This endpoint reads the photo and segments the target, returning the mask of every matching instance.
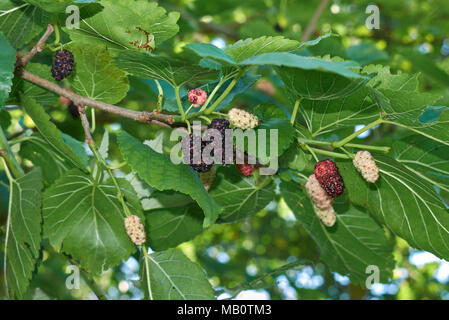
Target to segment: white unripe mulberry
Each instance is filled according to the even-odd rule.
[[[135,215],[131,215],[131,216],[125,218],[124,220],[125,228],[129,237],[130,237],[131,241],[137,245],[141,245],[145,243],[146,241],[146,236],[145,232],[144,227],[139,217]]]
[[[259,121],[258,117],[246,111],[236,108],[232,108],[228,113],[228,118],[231,124],[238,128],[245,130],[248,129],[252,129],[258,126],[259,122]]]
[[[307,191],[310,196],[316,207],[320,209],[324,209],[331,208],[334,201],[334,198],[328,195],[328,193],[324,190],[314,174],[310,175],[308,180],[305,186]]]
[[[216,167],[214,164],[209,172],[199,173],[199,175],[200,179],[204,186],[207,191],[211,188],[215,180],[216,176]]]
[[[316,206],[314,206],[314,208],[315,212],[325,226],[330,227],[331,227],[335,224],[336,220],[336,216],[334,208],[331,206],[330,208],[324,209],[325,210],[319,208]]]
[[[379,169],[376,164],[374,159],[370,152],[366,151],[358,151],[353,161],[355,167],[361,174],[366,181],[371,183],[375,183],[379,177]]]

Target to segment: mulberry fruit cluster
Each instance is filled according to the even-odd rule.
[[[366,151],[358,151],[353,161],[355,167],[361,174],[366,181],[371,183],[375,183],[379,177],[379,169],[376,164],[374,159],[370,152]]]
[[[56,51],[53,62],[52,66],[51,71],[53,77],[56,81],[60,81],[67,77],[72,73],[74,64],[74,59],[72,54],[70,51],[63,49],[65,50],[60,50]]]
[[[315,205],[317,207],[320,209],[327,209],[331,207],[334,202],[334,198],[328,195],[326,191],[324,190],[314,174],[311,174],[305,186],[307,191]]]
[[[230,123],[236,127],[244,130],[248,129],[252,129],[258,126],[259,122],[259,121],[258,117],[246,111],[236,108],[232,108],[228,113],[228,117],[230,121]]]
[[[314,169],[314,171],[316,178],[319,182],[328,195],[332,197],[336,197],[342,194],[344,190],[344,183],[342,178],[335,163],[331,159],[327,159],[317,163]]]
[[[207,141],[203,140],[201,134],[191,134],[182,138],[182,149],[184,157],[184,163],[189,163],[192,168],[196,171],[202,173],[210,171],[213,166],[213,162],[209,164],[203,159],[203,155],[205,147],[209,145],[213,141]],[[214,129],[218,130],[221,135],[221,151],[222,155],[221,164],[225,165],[231,163],[233,159],[227,159],[225,149],[226,144],[225,135],[226,129],[230,129],[229,121],[225,119],[214,119],[208,127],[208,129]],[[214,148],[209,156],[214,156]],[[232,152],[230,157],[234,157]]]
[[[190,102],[191,103],[192,103],[194,107],[198,107],[203,105],[206,102],[207,98],[207,94],[204,90],[200,89],[193,89],[195,90],[191,90],[188,94],[188,98]]]
[[[201,173],[199,173],[199,175],[200,179],[204,186],[207,191],[209,191],[213,184],[215,180],[216,176],[216,166],[212,166],[211,170],[207,172]]]
[[[124,221],[126,231],[131,241],[137,245],[141,245],[145,243],[146,241],[146,236],[145,232],[144,227],[139,217],[135,215],[131,215],[131,216],[125,218]]]
[[[221,135],[221,151],[222,155],[221,164],[224,165],[228,164],[233,163],[234,157],[235,159],[234,150],[231,154],[229,151],[227,156],[226,151],[226,131],[227,129],[231,129],[229,121],[225,119],[213,119],[211,123],[208,127],[208,129],[214,129],[219,131]],[[233,144],[231,140],[228,143],[228,148],[233,148]]]
[[[208,164],[204,161],[203,156],[203,150],[209,143],[201,139],[201,135],[195,134],[191,134],[186,136],[182,139],[182,147],[184,158],[184,163],[189,163],[194,170],[198,172],[207,172],[212,169],[213,163]]]

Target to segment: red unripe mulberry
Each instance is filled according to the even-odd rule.
[[[255,169],[256,168],[252,165],[248,164],[236,164],[238,170],[243,176],[248,177],[252,175]]]
[[[192,103],[194,107],[198,107],[203,105],[206,102],[207,98],[207,94],[204,90],[200,89],[193,89],[195,90],[191,90],[188,94],[188,98],[190,102],[191,103]]]

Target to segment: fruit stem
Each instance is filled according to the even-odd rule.
[[[180,90],[179,86],[175,86],[177,87],[174,87],[175,91],[176,99],[180,115],[181,115],[182,121],[185,121],[186,119],[186,114],[185,114],[183,106],[181,100],[179,90]]]
[[[96,128],[96,116],[95,109],[93,108],[91,108],[91,124],[92,122],[91,129],[91,133],[94,133]]]
[[[319,154],[336,158],[345,159],[351,159],[351,157],[347,155],[339,153],[329,151],[315,148],[308,147],[307,145],[305,146],[309,148],[309,151]]]
[[[148,262],[149,258],[146,246],[143,244],[141,248],[142,251],[144,256],[145,266],[145,272],[147,285],[148,295],[149,300],[153,300],[152,292],[151,287],[151,282],[150,275],[149,266]]]
[[[299,109],[299,105],[301,101],[301,98],[300,98],[296,100],[293,111],[290,122],[291,122],[292,126],[295,122],[295,121],[298,109]]]
[[[344,145],[347,147],[348,147],[360,149],[370,150],[374,151],[378,151],[386,153],[390,152],[391,148],[390,147],[382,146],[374,146],[359,144],[348,143]]]
[[[386,146],[373,146],[362,144],[347,143],[343,146],[347,147],[360,149],[376,151],[387,153],[390,152],[391,148]],[[333,142],[327,141],[314,140],[310,139],[304,139],[300,138],[297,140],[301,143],[302,143],[319,146],[332,146]]]
[[[367,125],[361,129],[357,131],[343,139],[339,141],[331,143],[334,148],[339,148],[352,140],[361,134],[384,122],[385,121],[381,118],[380,118],[375,121]]]
[[[306,149],[310,152],[316,161],[319,162],[319,160],[313,149],[314,148],[309,147],[308,145],[304,145]]]
[[[164,97],[163,90],[158,80],[154,80],[158,90],[158,96],[157,109],[158,111],[162,111],[163,99]]]
[[[354,155],[347,151],[344,147],[340,147],[340,149],[352,159],[354,159]]]
[[[239,72],[235,78],[234,78],[226,89],[223,93],[214,103],[214,104],[209,107],[205,112],[206,115],[211,114],[220,104],[228,95],[232,90],[239,80],[245,73],[246,72],[246,68],[242,68]]]
[[[224,79],[221,79],[215,87],[211,93],[202,107],[199,111],[202,112],[205,110],[212,100],[215,95],[218,91],[221,86],[223,85],[224,81]]]
[[[55,40],[53,45],[56,46],[58,46],[60,43],[60,35],[59,26],[58,24],[56,15],[54,15],[53,18],[53,24],[55,35]]]
[[[295,174],[304,179],[307,181],[310,179],[305,175],[299,172],[294,172]]]
[[[193,108],[194,105],[192,103],[191,105],[187,110],[185,113],[186,115],[187,116],[192,108]]]
[[[98,152],[95,142],[91,141],[89,144],[90,149],[91,149],[94,154],[97,161],[101,163],[101,165],[105,168],[109,175],[117,191],[117,196],[122,205],[126,218],[127,217],[131,215],[131,213],[128,207],[125,202],[124,196],[114,175],[111,169],[107,164],[106,162],[101,156]],[[98,170],[100,171],[102,167],[98,166]]]

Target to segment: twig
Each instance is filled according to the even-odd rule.
[[[46,32],[44,34],[34,47],[29,52],[25,54],[21,60],[21,65],[22,67],[26,66],[28,62],[32,59],[37,52],[41,52],[42,51],[42,47],[45,43],[46,41],[54,31],[54,27],[52,24],[48,24]]]
[[[153,122],[159,125],[161,121],[166,124],[173,124],[175,121],[172,115],[161,114],[156,109],[152,112],[147,112],[143,111],[141,112],[127,109],[88,98],[82,96],[63,88],[56,84],[40,77],[21,68],[18,72],[21,77],[26,80],[40,86],[61,96],[63,96],[71,100],[76,105],[89,106],[104,111],[137,121],[145,123],[149,123]],[[157,122],[153,121],[157,120]]]
[[[315,11],[313,16],[306,28],[306,29],[301,38],[301,41],[304,42],[310,39],[310,38],[312,34],[315,29],[319,19],[329,2],[329,0],[322,0],[321,2]]]
[[[84,130],[85,136],[85,140],[86,144],[90,145],[91,144],[94,142],[92,137],[89,123],[86,115],[85,108],[86,107],[82,106],[78,105],[77,107],[79,112],[82,125]]]

